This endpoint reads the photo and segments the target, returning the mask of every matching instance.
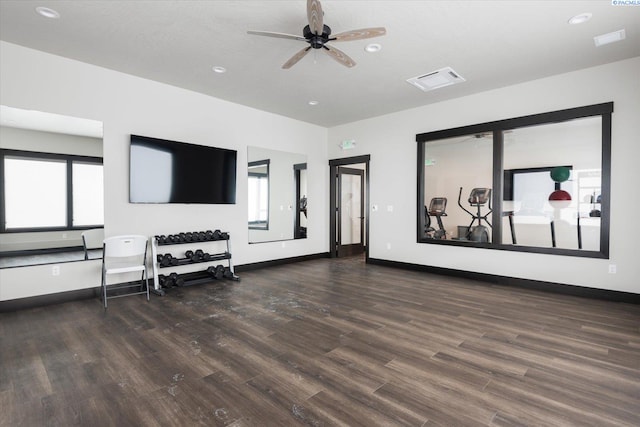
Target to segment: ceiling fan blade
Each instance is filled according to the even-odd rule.
[[[331,57],[343,65],[350,68],[356,65],[355,61],[343,52],[336,48],[325,44],[324,47],[329,55]]]
[[[302,41],[306,41],[307,40],[303,37],[289,34],[273,32],[263,31],[247,31],[248,34],[255,35],[265,36],[279,38],[298,40]]]
[[[312,33],[319,35],[323,34],[323,13],[321,5],[319,0],[307,0],[307,14],[310,28]]]
[[[284,69],[288,69],[290,68],[303,58],[308,52],[311,48],[311,46],[307,46],[309,47],[304,48],[298,52],[285,63],[282,67]]]
[[[383,27],[376,27],[374,28],[367,28],[349,31],[344,32],[331,36],[331,40],[335,39],[335,41],[347,41],[364,39],[376,37],[381,36],[386,34],[386,29]]]

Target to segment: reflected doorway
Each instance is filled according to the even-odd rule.
[[[352,256],[364,253],[366,262],[369,256],[368,243],[369,224],[368,219],[369,190],[368,186],[369,178],[369,155],[330,160],[330,257],[337,257]]]

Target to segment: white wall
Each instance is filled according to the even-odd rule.
[[[637,194],[640,123],[638,117],[640,109],[640,57],[619,62],[534,81],[344,125],[329,129],[328,147],[330,159],[344,157],[337,145],[340,140],[356,139],[356,148],[349,151],[348,156],[370,154],[370,189],[371,203],[381,207],[370,215],[370,256],[374,258],[529,279],[622,291],[640,293],[640,265],[638,261],[636,227],[640,204]],[[611,223],[610,256],[609,260],[422,244],[416,243],[417,144],[415,134],[450,128],[605,102],[613,101]],[[617,264],[617,274],[608,274],[608,264]],[[387,210],[389,205],[394,207],[392,213]]]
[[[635,228],[640,204],[637,200],[637,165],[640,155],[638,114],[640,109],[640,58],[583,70],[327,129],[238,105],[196,93],[6,43],[0,41],[0,104],[97,120],[104,122],[105,211],[105,230],[108,235],[133,232],[150,235],[199,229],[220,228],[231,232],[234,263],[241,264],[328,251],[328,172],[327,159],[346,156],[336,147],[339,140],[356,139],[357,145],[347,156],[371,154],[370,186],[371,203],[381,207],[370,215],[370,257],[531,279],[640,293],[640,265],[637,261]],[[613,130],[610,260],[606,260],[442,246],[416,243],[416,134],[436,130],[604,102],[614,101]],[[128,203],[128,138],[131,133],[238,150],[238,189],[236,205],[205,206],[185,205],[133,205]],[[246,147],[259,140],[261,144],[278,150],[302,153],[308,157],[309,234],[307,239],[249,245],[247,228]],[[62,264],[60,277],[51,277],[51,266],[23,267],[0,270],[0,300],[99,286],[99,261]],[[617,264],[617,275],[607,274],[609,264]],[[389,205],[395,207],[391,213],[385,207]]]
[[[102,121],[104,125],[105,227],[106,236],[127,233],[150,235],[219,228],[230,232],[234,264],[242,264],[329,251],[326,213],[322,207],[327,205],[327,129],[264,112],[193,92],[6,43],[0,41],[0,104],[18,108],[31,109]],[[145,205],[128,203],[128,154],[130,133],[238,150],[237,205]],[[308,191],[309,200],[317,209],[309,212],[309,234],[307,239],[276,243],[248,244],[247,207],[247,147],[256,141],[274,149],[305,154],[309,160],[308,169],[310,176]],[[55,280],[51,275],[51,266],[0,269],[0,300],[4,300],[97,286],[100,279],[100,265],[96,262],[79,262],[72,266],[64,264]]]

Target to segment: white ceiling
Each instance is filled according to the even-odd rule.
[[[0,39],[17,44],[188,89],[267,111],[328,127],[587,67],[640,56],[640,6],[614,6],[612,1],[339,1],[323,0],[324,22],[335,33],[367,27],[385,26],[388,34],[375,39],[333,43],[356,61],[356,67],[346,68],[321,51],[314,50],[288,71],[280,67],[306,44],[300,41],[247,35],[248,30],[270,31],[300,35],[307,22],[305,1],[258,1],[244,0],[222,1],[113,1],[55,1],[1,0],[0,5]],[[463,83],[424,93],[405,80],[426,73],[449,66],[467,80]],[[625,28],[626,40],[596,48],[592,37]],[[46,19],[34,12],[37,6],[53,7],[60,15],[60,19]],[[593,13],[592,19],[580,25],[568,25],[568,18],[583,12]],[[363,51],[368,42],[381,43],[382,51],[373,54]],[[228,71],[225,75],[212,72],[212,66],[224,66]],[[320,101],[318,106],[307,105],[310,100]]]

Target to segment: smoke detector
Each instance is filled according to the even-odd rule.
[[[466,80],[450,67],[446,67],[423,75],[408,79],[407,82],[426,92],[443,87],[463,82]]]

